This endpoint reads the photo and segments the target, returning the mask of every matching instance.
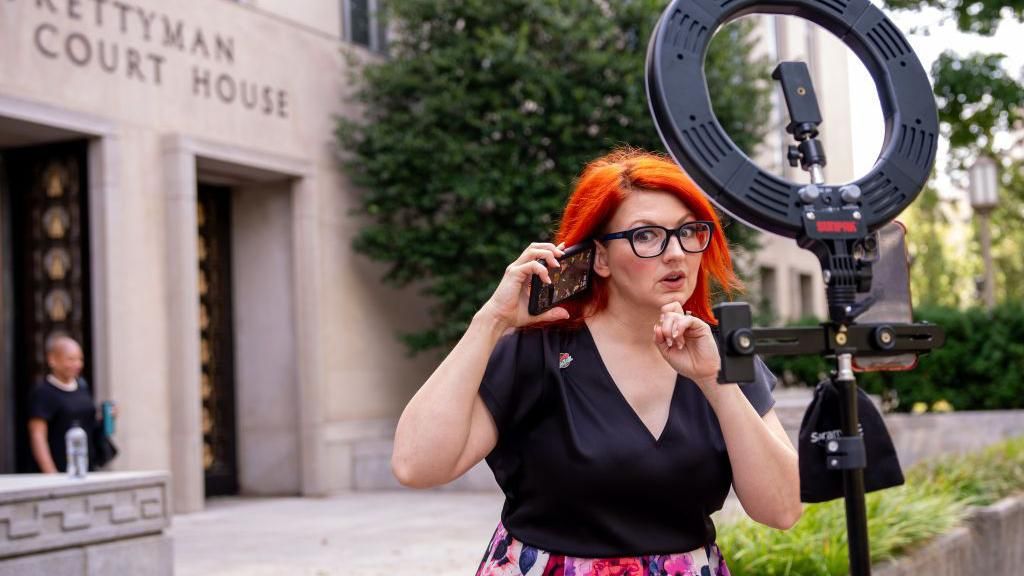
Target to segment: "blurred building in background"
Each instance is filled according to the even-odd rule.
[[[383,41],[373,0],[324,2],[195,0],[164,2],[156,0],[5,0],[0,5],[0,225],[3,281],[0,285],[0,473],[33,469],[25,431],[28,387],[44,372],[43,342],[49,333],[65,331],[84,343],[88,376],[99,399],[114,398],[122,409],[115,440],[122,451],[114,469],[168,469],[173,473],[174,505],[179,512],[200,509],[207,494],[321,494],[352,487],[355,444],[390,435],[398,412],[429,368],[406,359],[394,333],[414,328],[423,306],[379,286],[380,272],[352,254],[351,188],[340,173],[333,133],[335,115],[348,113],[345,47],[361,58],[372,57]]]
[[[43,344],[49,334],[66,331],[84,344],[87,374],[98,399],[114,399],[122,409],[116,437],[121,453],[113,469],[167,469],[172,473],[175,511],[200,510],[206,497],[220,494],[311,495],[394,484],[388,465],[391,433],[402,407],[432,368],[433,359],[409,360],[395,335],[425,321],[422,302],[379,285],[381,271],[353,253],[349,242],[358,223],[350,217],[353,190],[340,171],[333,133],[336,115],[357,114],[344,100],[351,91],[346,54],[373,59],[386,43],[374,0],[340,0],[319,2],[198,0],[0,0],[0,407],[0,474],[33,470],[26,430],[28,388],[45,372]],[[845,48],[795,19],[776,17],[762,19],[763,50],[774,59],[808,58],[826,118],[823,128],[830,181],[851,180]],[[755,262],[761,278],[756,287],[782,319],[825,311],[818,263],[791,241],[767,235]],[[785,123],[779,110],[760,160],[794,180],[803,176],[785,166]]]
[[[849,65],[862,66],[849,49],[823,28],[796,17],[755,15],[760,52],[774,63],[785,61],[805,61],[809,67],[822,114],[819,139],[823,144],[828,159],[824,172],[827,184],[839,184],[856,180],[853,163]],[[749,293],[744,296],[764,318],[780,323],[812,316],[824,319],[827,315],[824,285],[819,262],[809,251],[799,248],[794,240],[763,232],[761,236],[761,249],[750,255],[745,267],[754,276]],[[809,182],[808,173],[789,165],[786,155],[788,145],[795,143],[792,137],[784,131],[789,120],[784,100],[776,82],[773,98],[773,113],[770,132],[758,152],[757,162],[769,172],[795,182]]]

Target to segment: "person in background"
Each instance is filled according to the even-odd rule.
[[[93,434],[102,433],[100,428],[101,420],[86,381],[80,377],[84,364],[83,353],[79,344],[70,337],[62,334],[49,337],[44,348],[49,372],[45,378],[35,384],[30,394],[28,427],[32,454],[40,471],[46,474],[64,472],[67,466],[65,443],[65,434],[76,421],[89,437],[88,446],[93,447]],[[116,405],[112,412],[116,416],[117,410]]]

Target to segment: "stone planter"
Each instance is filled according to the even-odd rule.
[[[990,506],[974,509],[960,526],[937,538],[906,556],[875,567],[872,572],[875,576],[972,576],[976,575],[995,576],[1018,576],[1024,573],[1024,496],[1016,496],[1002,500]]]
[[[0,576],[25,576],[59,574],[63,576],[96,576],[114,574],[144,574],[156,576],[170,576],[174,573],[171,538],[163,533],[170,523],[169,478],[165,472],[91,473],[85,480],[72,480],[63,475],[0,475]]]

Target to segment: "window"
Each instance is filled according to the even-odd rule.
[[[777,319],[776,315],[778,311],[775,308],[774,304],[777,298],[777,289],[776,270],[772,267],[764,266],[759,269],[759,279],[760,299],[757,306],[759,313],[763,318],[763,322],[767,324],[774,323]]]
[[[380,52],[386,51],[386,26],[379,10],[381,0],[343,0],[343,29],[345,39],[355,44]]]
[[[815,316],[814,301],[814,292],[811,275],[801,273],[799,276],[799,298],[800,296],[799,309],[801,314],[801,318],[806,318]]]

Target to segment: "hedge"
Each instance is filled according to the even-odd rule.
[[[946,336],[945,346],[921,357],[917,368],[907,372],[857,373],[858,384],[869,392],[889,397],[894,392],[899,401],[893,407],[898,411],[909,411],[917,403],[935,407],[937,402],[947,401],[954,410],[1024,409],[1024,303],[1008,302],[997,306],[991,311],[979,308],[963,310],[939,307],[921,308],[915,311],[915,321],[926,321],[944,327]],[[822,357],[803,357],[771,357],[765,359],[770,368],[789,385],[815,385],[831,367]],[[804,325],[815,324],[816,320],[806,320],[796,324]]]

